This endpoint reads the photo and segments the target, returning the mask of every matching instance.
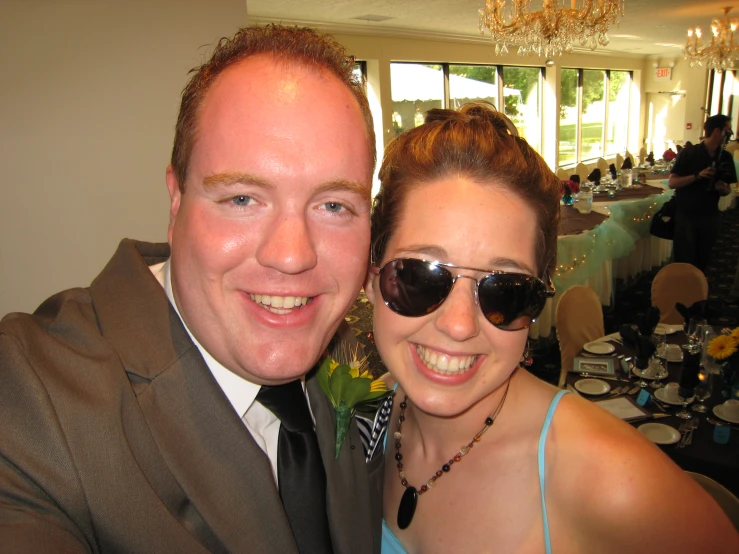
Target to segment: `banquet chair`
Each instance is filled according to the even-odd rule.
[[[668,264],[658,271],[654,278],[651,288],[651,305],[660,308],[660,322],[667,324],[684,324],[684,319],[674,305],[678,302],[686,306],[692,306],[695,302],[707,299],[709,290],[707,280],[703,272],[691,264],[677,262]]]
[[[643,163],[646,159],[648,155],[647,149],[645,147],[641,147],[639,152],[640,162]]]
[[[556,176],[561,180],[565,180],[569,179],[570,173],[566,170],[562,168],[558,168],[556,172]]]
[[[581,162],[576,165],[575,173],[579,175],[582,183],[586,181],[590,173],[590,171],[584,163]]]
[[[558,386],[563,387],[567,374],[573,367],[574,358],[582,349],[585,344],[604,335],[604,321],[601,303],[597,294],[591,289],[585,286],[577,285],[566,290],[562,295],[556,308],[555,317],[556,332],[558,337],[561,356],[561,367]]]
[[[624,161],[624,157],[619,153],[617,153],[616,156],[616,168],[619,169],[622,167]]]
[[[726,514],[738,532],[739,530],[739,499],[730,491],[722,485],[714,480],[702,474],[686,471],[716,502]]]
[[[601,176],[605,176],[609,174],[609,165],[608,163],[605,159],[601,157],[602,158],[598,158],[596,166],[601,172]]]

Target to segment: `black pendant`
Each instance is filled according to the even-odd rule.
[[[416,509],[418,498],[418,493],[416,488],[409,486],[406,489],[401,499],[398,510],[397,520],[397,524],[400,529],[406,529],[412,521]]]

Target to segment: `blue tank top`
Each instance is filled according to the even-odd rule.
[[[545,497],[545,443],[554,413],[559,402],[563,395],[570,391],[560,390],[551,401],[540,435],[538,447],[538,470],[542,511],[543,525],[543,530],[546,554],[551,554],[551,545]],[[406,551],[400,542],[387,525],[383,518],[382,525],[382,537],[381,550],[382,554],[406,554]]]

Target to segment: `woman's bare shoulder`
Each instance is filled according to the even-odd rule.
[[[633,427],[584,399],[568,394],[562,401],[552,422],[551,435],[547,442],[547,492],[567,524],[577,528],[585,540],[606,540],[618,551],[640,545],[651,545],[651,551],[690,552],[723,552],[722,540],[735,544],[736,532],[713,500],[682,470],[664,453]]]

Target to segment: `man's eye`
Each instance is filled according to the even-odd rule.
[[[324,204],[325,209],[330,212],[338,213],[346,209],[344,205],[340,203],[336,202],[328,202]]]
[[[252,202],[252,198],[248,196],[244,195],[239,195],[234,197],[230,200],[234,203],[233,204],[240,207],[244,207],[248,205]]]

